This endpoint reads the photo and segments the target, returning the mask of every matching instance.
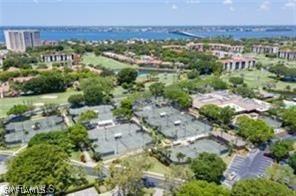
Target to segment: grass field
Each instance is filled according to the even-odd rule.
[[[169,174],[171,172],[171,168],[164,165],[155,158],[145,154],[140,154],[138,155],[132,156],[125,159],[126,160],[129,162],[133,163],[134,162],[138,162],[135,160],[146,160],[146,162],[151,164],[151,167],[147,170],[149,171],[157,173],[165,174]]]
[[[0,117],[4,117],[9,109],[13,106],[19,104],[31,104],[36,106],[40,106],[44,104],[54,103],[55,104],[63,104],[67,103],[67,100],[70,95],[79,93],[79,92],[72,90],[67,91],[62,93],[44,94],[42,95],[28,96],[24,96],[12,98],[6,98],[0,99]]]
[[[119,70],[124,68],[131,67],[135,68],[138,66],[136,65],[132,65],[125,63],[124,63],[114,60],[113,59],[101,56],[96,56],[96,55],[92,53],[89,53],[82,56],[82,63],[86,64],[93,64],[94,66],[99,65],[100,65],[106,68],[114,70]]]
[[[228,81],[230,77],[243,77],[245,82],[248,86],[252,88],[256,88],[260,89],[267,84],[275,84],[277,90],[285,90],[285,88],[289,85],[291,88],[292,89],[296,88],[296,83],[290,82],[284,82],[275,80],[275,75],[267,71],[263,70],[254,70],[250,71],[246,70],[241,70],[243,71],[237,71],[225,74],[221,77],[226,81]]]
[[[254,57],[255,57],[258,62],[262,63],[263,66],[269,66],[273,64],[274,65],[279,63],[284,64],[289,67],[293,67],[296,68],[296,62],[294,61],[289,61],[285,59],[275,58],[268,58],[264,56],[266,55],[261,55],[249,54]]]

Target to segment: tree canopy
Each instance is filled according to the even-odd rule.
[[[255,144],[259,144],[267,141],[273,137],[274,133],[271,127],[270,127],[262,120],[255,120],[250,118],[246,116],[242,116],[237,119],[238,133],[241,136],[247,139],[253,143]]]
[[[234,196],[251,196],[249,195],[256,196],[260,196],[264,195],[273,196],[287,196],[287,195],[291,196],[295,196],[296,194],[294,191],[290,190],[287,186],[280,184],[279,183],[264,179],[246,179],[248,180],[243,180],[239,181],[233,186],[231,195]]]
[[[80,124],[77,124],[73,125],[74,126],[68,128],[69,136],[69,137],[72,141],[75,146],[78,147],[82,144],[88,143],[88,136],[86,128],[82,125]]]
[[[226,169],[226,165],[220,157],[215,154],[203,153],[201,153],[197,158],[193,159],[190,166],[192,170],[194,173],[195,178],[199,180],[204,180],[210,182],[220,183],[220,181],[223,175],[224,170]]]
[[[294,107],[293,107],[283,110],[283,111],[281,115],[281,116],[283,120],[284,125],[288,127],[290,132],[295,133],[296,131],[296,106]]]
[[[162,96],[164,92],[165,84],[161,82],[157,82],[152,84],[149,86],[149,89],[152,94],[152,95],[157,96]]]
[[[279,161],[283,159],[288,157],[289,153],[289,152],[293,150],[293,146],[294,142],[291,140],[279,140],[281,141],[276,141],[275,143],[271,145],[270,149],[271,153],[275,158],[278,162]]]
[[[8,167],[8,171],[5,176],[7,181],[12,185],[17,186],[22,185],[28,187],[42,186],[46,185],[48,189],[49,185],[53,185],[55,192],[62,192],[67,190],[70,186],[74,185],[78,185],[85,184],[86,181],[82,173],[78,171],[73,167],[69,164],[69,160],[67,154],[61,149],[53,145],[43,144],[39,145],[35,145],[28,148],[19,154],[9,162]]]
[[[226,124],[226,125],[230,123],[235,113],[234,109],[230,107],[227,107],[221,108],[215,105],[211,104],[207,105],[205,105],[200,108],[200,114],[204,115],[206,117],[210,120],[214,121],[218,123]]]
[[[138,74],[136,70],[132,68],[126,68],[122,69],[122,70],[118,72],[117,77],[117,81],[119,85],[126,83],[129,84],[133,83],[136,79]]]
[[[179,189],[176,194],[178,196],[217,196],[230,196],[230,191],[227,189],[214,183],[210,183],[206,181],[202,181],[192,180],[194,181],[190,181],[182,185]]]

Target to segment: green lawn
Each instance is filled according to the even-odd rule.
[[[80,93],[73,90],[68,90],[68,91],[61,93],[56,93],[39,95],[31,96],[25,96],[10,98],[6,98],[0,99],[0,117],[4,117],[9,109],[13,106],[19,104],[31,104],[36,106],[40,106],[43,104],[53,103],[56,104],[63,104],[67,103],[67,100],[70,95]]]
[[[223,79],[226,81],[228,81],[230,77],[243,77],[245,82],[248,86],[252,88],[256,88],[260,89],[267,84],[271,84],[271,83],[275,84],[277,90],[285,90],[285,88],[289,85],[291,88],[292,89],[296,88],[296,83],[291,82],[287,82],[277,81],[274,79],[275,75],[267,71],[255,70],[250,71],[246,70],[240,70],[242,71],[237,71],[229,73],[222,75],[222,79]]]
[[[129,67],[136,68],[137,68],[137,65],[132,65],[125,63],[124,63],[114,60],[113,59],[101,56],[96,56],[96,55],[92,53],[89,53],[82,56],[82,63],[87,65],[88,64],[93,64],[94,66],[99,65],[100,65],[106,68],[114,70],[118,70]]]
[[[124,159],[132,163],[137,161],[134,160],[143,160],[143,157],[145,161],[146,159],[146,162],[151,164],[151,167],[147,170],[149,171],[162,174],[169,174],[171,172],[171,168],[164,165],[155,158],[145,154],[138,154],[140,155],[131,156]]]
[[[284,64],[290,67],[295,67],[296,69],[296,62],[294,61],[289,61],[285,59],[275,58],[269,58],[264,56],[266,55],[262,55],[250,54],[251,56],[255,57],[258,62],[262,63],[263,66],[270,66],[272,64],[274,65],[280,63]]]

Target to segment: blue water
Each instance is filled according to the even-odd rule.
[[[156,27],[151,28],[149,31],[145,31],[143,32],[136,28],[127,28],[119,30],[111,31],[107,32],[103,30],[94,29],[91,27],[84,27],[70,28],[72,29],[60,27],[55,28],[51,27],[34,27],[34,29],[39,29],[41,32],[41,40],[67,40],[71,39],[88,40],[116,40],[141,39],[157,40],[176,39],[188,39],[189,37],[171,33],[168,33],[172,30],[179,30],[177,26],[172,28],[171,30],[170,27],[160,27],[160,30]],[[275,37],[285,36],[290,37],[296,37],[296,27],[294,27],[289,31],[239,31],[227,30],[227,27],[222,27],[228,31],[222,32],[218,30],[210,30],[210,31],[198,29],[198,26],[195,31],[194,27],[190,32],[200,36],[206,37],[225,36],[231,36],[236,39],[245,38],[252,38]],[[7,27],[0,27],[0,42],[4,42],[4,38],[3,31]],[[180,26],[180,31],[182,29]]]

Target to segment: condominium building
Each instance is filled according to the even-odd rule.
[[[256,64],[256,60],[254,58],[248,57],[232,57],[231,59],[223,60],[221,60],[221,61],[223,65],[223,70],[228,71],[240,70],[254,68]]]
[[[28,47],[34,47],[39,46],[41,45],[40,36],[40,32],[36,30],[5,30],[4,32],[6,45],[7,49],[16,52],[25,52]]]
[[[50,53],[48,54],[44,54],[40,56],[41,62],[50,63],[63,63],[65,65],[73,65],[78,63],[80,59],[80,55],[72,53],[68,54],[64,53]]]
[[[224,51],[228,52],[241,53],[244,51],[244,46],[240,45],[233,45],[217,43],[190,43],[186,45],[189,49],[193,49],[199,51],[199,52],[203,52],[207,50],[213,51],[214,50]]]
[[[294,49],[281,49],[278,53],[278,57],[281,58],[286,59],[290,61],[295,61],[296,59],[296,49],[292,50]]]
[[[266,45],[255,45],[252,47],[252,51],[255,53],[260,54],[277,54],[279,52],[279,48],[278,46]]]

